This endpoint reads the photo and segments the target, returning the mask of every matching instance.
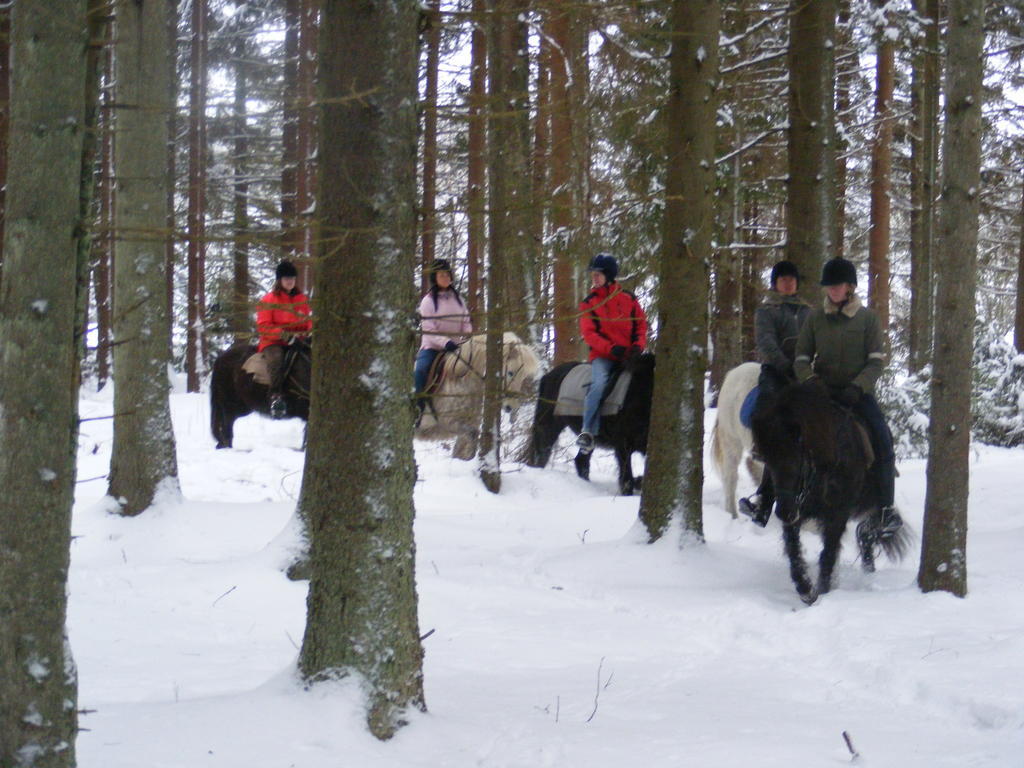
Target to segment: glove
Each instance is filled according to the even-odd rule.
[[[628,355],[630,360],[634,360],[640,356],[643,352],[642,348],[638,345],[633,344],[630,348]]]
[[[863,393],[862,388],[855,384],[849,384],[840,390],[836,396],[836,400],[849,407],[854,407],[860,400]]]
[[[611,354],[614,359],[618,360],[622,360],[625,358],[627,351],[626,347],[619,345],[614,345],[611,349]]]
[[[443,348],[447,352],[457,352],[460,346],[453,340],[448,340]]]

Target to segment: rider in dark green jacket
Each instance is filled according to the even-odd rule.
[[[895,535],[902,525],[902,520],[894,505],[895,458],[891,434],[874,395],[874,384],[884,369],[886,356],[883,332],[876,314],[862,305],[855,292],[857,282],[856,269],[852,262],[836,257],[824,265],[821,283],[825,290],[823,306],[814,310],[802,329],[797,342],[794,368],[798,381],[805,381],[817,375],[831,391],[833,398],[857,413],[868,425],[875,457],[872,470],[877,486],[880,514],[873,521],[881,538]]]

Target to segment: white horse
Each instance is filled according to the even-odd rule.
[[[711,454],[716,471],[722,481],[726,511],[737,519],[736,489],[738,478],[738,468],[743,455],[747,455],[746,468],[755,482],[760,482],[764,466],[749,455],[752,447],[752,432],[740,422],[740,410],[746,397],[757,384],[761,368],[760,363],[746,362],[729,371],[724,380],[719,394],[716,420],[712,433]]]
[[[442,362],[444,366],[444,375],[440,386],[431,396],[431,401],[425,409],[415,434],[419,438],[433,440],[456,438],[452,456],[468,460],[475,454],[482,403],[486,356],[486,334],[479,334],[471,337],[460,346],[458,352],[447,354]],[[503,408],[514,413],[526,400],[535,397],[535,383],[541,367],[540,360],[531,347],[512,332],[506,332],[503,337]]]

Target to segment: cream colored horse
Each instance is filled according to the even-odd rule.
[[[747,468],[755,482],[760,482],[764,466],[749,456],[752,445],[752,431],[740,422],[740,409],[749,392],[757,385],[761,367],[758,363],[746,362],[729,371],[724,379],[718,399],[717,414],[712,434],[711,453],[716,472],[722,480],[725,508],[733,517],[737,518],[736,490],[738,479],[738,468],[743,456],[747,455]]]
[[[479,334],[471,337],[454,353],[447,354],[444,360],[444,378],[439,389],[431,397],[416,431],[417,438],[433,440],[456,438],[453,457],[469,460],[475,454],[482,402],[486,355],[486,334]],[[540,360],[531,347],[512,332],[505,332],[503,339],[503,408],[513,412],[527,400],[535,396],[535,382],[540,370]]]

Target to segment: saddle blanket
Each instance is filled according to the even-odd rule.
[[[242,370],[252,375],[255,382],[265,386],[270,386],[270,378],[268,364],[263,352],[258,352],[246,359],[242,366]]]
[[[555,416],[582,416],[585,397],[591,383],[591,365],[588,363],[575,366],[562,381],[554,411]],[[622,371],[615,380],[610,392],[605,395],[600,412],[602,416],[617,414],[621,410],[632,375],[629,371]]]
[[[741,406],[740,413],[740,420],[742,425],[748,429],[752,428],[752,419],[760,387],[756,386],[748,393]]]

